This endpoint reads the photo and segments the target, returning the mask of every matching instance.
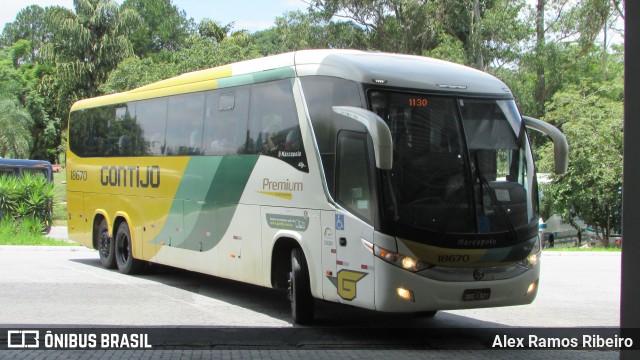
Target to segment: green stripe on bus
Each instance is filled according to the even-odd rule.
[[[265,82],[286,79],[295,77],[295,71],[291,68],[287,67],[285,68],[281,68],[243,75],[241,75],[218,79],[217,82],[218,88],[224,88]]]
[[[234,215],[249,178],[258,159],[258,155],[243,155],[245,156],[203,157],[192,157],[182,177],[183,179],[179,187],[165,224],[153,243],[164,243],[168,246],[197,251],[208,251],[218,244],[226,232]]]

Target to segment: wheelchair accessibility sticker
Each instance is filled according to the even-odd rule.
[[[336,214],[336,230],[344,230],[344,215],[340,214]]]

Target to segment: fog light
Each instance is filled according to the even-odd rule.
[[[399,288],[397,288],[397,292],[398,296],[407,301],[415,302],[414,296],[412,291],[401,287]]]
[[[531,295],[536,290],[538,281],[537,279],[536,281],[530,284],[527,291],[527,295]]]

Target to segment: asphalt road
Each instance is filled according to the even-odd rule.
[[[302,328],[291,324],[288,305],[284,293],[200,274],[162,267],[141,276],[128,276],[102,268],[96,251],[83,248],[14,247],[4,246],[0,248],[0,328],[23,326],[64,326],[90,328],[106,326],[251,328],[255,331],[229,335],[230,342],[242,343],[240,337],[269,338],[275,347],[291,343],[291,336],[297,336],[299,343],[293,345],[296,350],[311,343],[311,349],[327,345],[311,337],[321,335],[334,345],[343,330],[352,328],[370,334],[372,329],[390,329],[403,329],[404,335],[397,335],[397,340],[413,331],[444,332],[446,340],[450,334],[461,333],[462,338],[469,340],[450,344],[432,344],[432,348],[456,349],[457,344],[470,349],[478,348],[473,342],[483,330],[499,328],[518,332],[517,327],[531,328],[586,327],[619,327],[620,281],[620,254],[596,254],[544,253],[541,281],[537,299],[531,305],[502,308],[439,312],[433,319],[425,319],[407,315],[384,314],[318,301],[316,321],[313,327]],[[559,353],[566,358],[618,358],[618,351],[563,351]],[[353,340],[340,346],[358,347],[358,339]],[[536,358],[530,350],[518,358]],[[450,358],[457,358],[454,350]],[[276,358],[288,358],[281,356],[266,356]]]

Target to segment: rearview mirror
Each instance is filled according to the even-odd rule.
[[[333,111],[338,114],[355,120],[361,123],[365,126],[373,141],[374,153],[377,168],[383,170],[391,170],[393,163],[393,146],[391,132],[384,120],[374,113],[368,110],[362,108],[346,106],[333,106]]]
[[[567,141],[561,131],[552,125],[541,120],[526,116],[522,116],[526,127],[533,130],[540,132],[550,137],[554,145],[554,153],[555,173],[559,175],[567,173],[568,163],[568,155],[569,149]]]

